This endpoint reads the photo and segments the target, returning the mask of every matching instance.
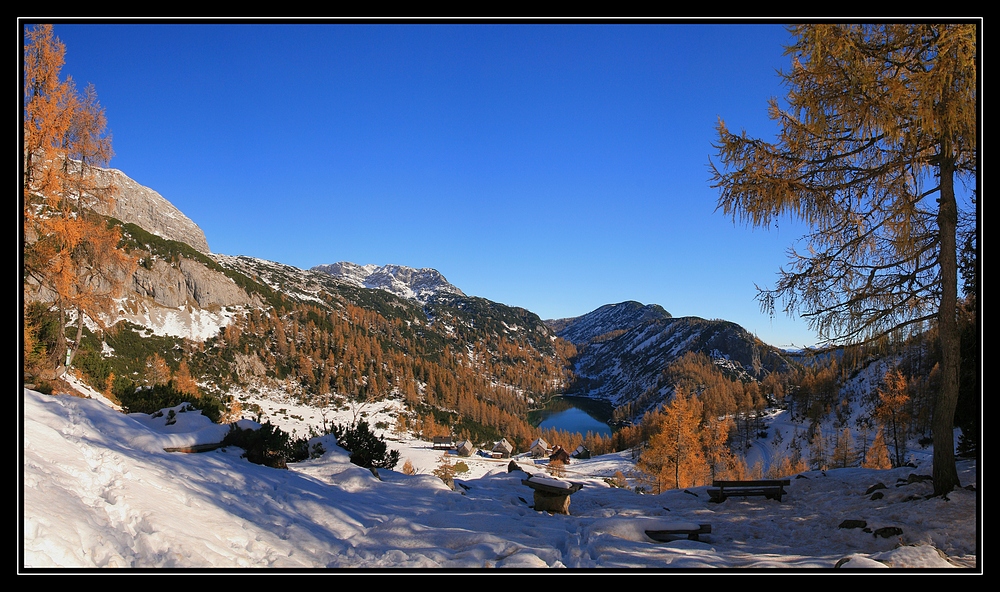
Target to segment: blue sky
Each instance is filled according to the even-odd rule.
[[[64,71],[81,87],[92,82],[106,111],[116,154],[110,165],[162,194],[203,229],[213,252],[258,257],[304,268],[340,261],[436,268],[465,293],[528,309],[545,318],[577,317],[603,305],[628,300],[660,304],[674,315],[733,320],[774,346],[811,345],[817,340],[804,321],[760,313],[755,285],[772,286],[802,228],[790,222],[772,230],[748,229],[715,211],[718,192],[710,187],[708,166],[718,117],[734,128],[771,139],[777,128],[766,117],[766,99],[784,94],[776,71],[789,65],[782,47],[791,41],[783,26],[759,24],[287,24],[85,24],[56,24],[54,33],[68,46]]]

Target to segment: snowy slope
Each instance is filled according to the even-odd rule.
[[[600,336],[613,331],[626,331],[651,321],[671,318],[671,314],[657,304],[645,305],[635,301],[628,301],[620,303],[604,305],[589,313],[575,318],[545,321],[556,331],[557,335],[577,345],[583,345]]]
[[[427,443],[391,443],[418,466],[418,476],[381,470],[381,480],[348,462],[346,453],[328,441],[325,456],[278,470],[250,464],[233,448],[198,454],[166,453],[163,447],[217,441],[220,429],[195,412],[181,413],[173,426],[144,414],[124,415],[95,400],[23,390],[23,525],[22,569],[50,567],[319,568],[434,568],[452,570],[483,567],[649,569],[690,568],[830,568],[850,556],[847,566],[977,570],[977,492],[959,489],[946,498],[929,498],[930,482],[896,485],[913,473],[930,473],[930,466],[889,470],[846,469],[806,473],[794,480],[783,502],[753,498],[709,504],[704,487],[652,496],[610,487],[599,477],[616,468],[629,472],[628,456],[614,455],[570,463],[568,479],[585,484],[572,498],[569,517],[533,511],[531,490],[521,484],[524,472],[508,473],[504,463],[463,480],[454,492],[429,473],[440,453],[417,458]],[[713,532],[701,541],[653,542],[643,532],[677,522],[711,524]],[[864,520],[871,530],[893,525],[902,531],[886,539],[858,529],[838,528],[845,519]],[[962,484],[976,487],[976,463],[962,460],[959,467]],[[887,486],[879,500],[865,491],[879,481]],[[542,467],[523,464],[528,472],[541,472]]]

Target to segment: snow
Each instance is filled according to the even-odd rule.
[[[571,499],[570,516],[533,511],[531,489],[523,485],[524,471],[507,472],[507,462],[476,457],[460,458],[471,470],[457,476],[455,492],[431,473],[443,454],[422,441],[388,442],[418,469],[416,476],[381,469],[378,476],[349,462],[347,453],[325,437],[323,456],[279,470],[251,464],[233,447],[195,454],[164,452],[164,448],[219,442],[226,427],[214,425],[198,412],[173,408],[175,423],[167,425],[169,415],[121,414],[100,400],[60,395],[50,396],[23,389],[22,569],[120,567],[237,570],[244,568],[432,568],[443,571],[490,568],[601,568],[610,570],[733,569],[782,568],[832,570],[839,561],[846,568],[897,568],[972,574],[980,570],[976,462],[963,460],[958,465],[962,487],[943,498],[930,497],[930,482],[904,483],[910,474],[930,474],[929,461],[917,456],[918,467],[877,471],[857,468],[807,472],[793,479],[782,502],[760,498],[731,498],[721,504],[709,503],[705,486],[648,496],[608,485],[602,478],[620,470],[628,476],[635,469],[627,452],[571,461],[562,479],[585,484]],[[697,541],[654,542],[644,531],[710,523],[712,531]],[[857,528],[839,528],[844,519],[864,520],[870,530],[897,526],[902,532],[885,538]],[[543,466],[516,458],[523,470],[551,482]],[[391,407],[366,409],[370,423],[391,413]],[[880,500],[865,492],[877,482],[885,484]],[[287,406],[285,425],[297,424],[287,416],[308,412]]]
[[[139,313],[121,311],[116,320],[123,319],[138,325],[149,328],[154,335],[182,337],[201,342],[217,335],[221,329],[228,325],[236,312],[224,308],[217,312],[210,311],[185,305],[174,308],[142,305]]]
[[[565,481],[534,475],[527,480],[536,483],[562,489],[569,489],[572,487],[572,483]]]

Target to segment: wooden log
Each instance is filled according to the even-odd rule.
[[[210,444],[203,444],[178,447],[165,447],[163,451],[168,452],[195,453],[209,451],[217,449],[221,447],[222,443],[212,443]]]
[[[552,484],[531,479],[521,479],[522,484],[528,486],[537,491],[555,494],[566,495],[570,495],[582,489],[583,484],[579,483],[563,482],[558,482],[555,480],[550,480]]]

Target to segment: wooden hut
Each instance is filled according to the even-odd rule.
[[[453,439],[451,435],[447,436],[435,436],[433,439],[433,448],[436,450],[450,450],[453,446]]]
[[[473,454],[475,447],[471,441],[466,439],[456,444],[456,453],[460,456],[467,457]]]
[[[495,458],[509,458],[513,451],[513,446],[504,437],[500,441],[496,443],[492,450],[492,456]]]
[[[551,455],[549,457],[550,462],[554,461],[558,461],[563,463],[568,464],[571,458],[569,453],[565,449],[558,445],[554,447]]]
[[[548,444],[540,437],[533,441],[529,448],[529,451],[532,458],[541,458],[548,455]]]

